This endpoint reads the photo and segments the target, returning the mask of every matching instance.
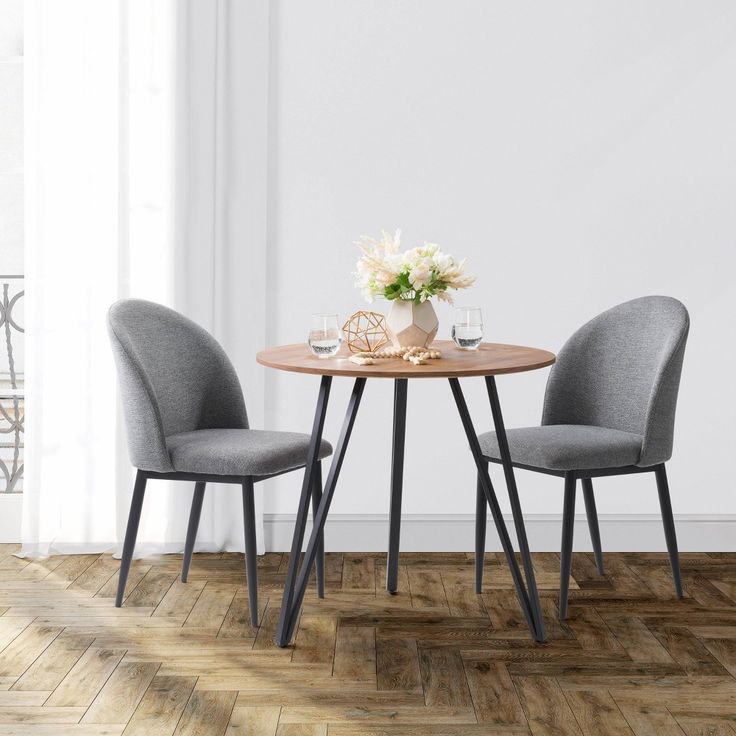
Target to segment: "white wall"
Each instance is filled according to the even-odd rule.
[[[734,379],[736,134],[736,6],[726,0],[621,2],[500,2],[485,0],[396,0],[281,2],[271,5],[268,343],[303,341],[310,312],[332,310],[346,316],[364,305],[352,284],[356,236],[401,226],[407,246],[427,239],[468,260],[478,285],[458,300],[483,306],[488,339],[557,349],[578,325],[609,306],[641,294],[662,293],[678,297],[691,309],[692,329],[684,371],[670,479],[676,514],[736,515],[736,499],[730,466],[736,444]],[[404,503],[406,514],[463,515],[474,511],[474,470],[446,382],[410,383]],[[385,514],[388,508],[391,382],[370,381],[332,509],[335,514]],[[309,430],[318,381],[307,376],[267,373],[267,418],[271,427]],[[600,480],[598,502],[601,515],[653,514],[659,510],[651,477]],[[538,423],[547,371],[498,379],[508,426]],[[519,474],[523,506],[529,514],[560,514],[561,481],[531,474]],[[275,481],[265,503],[267,514],[293,514],[298,484],[290,479]],[[336,438],[350,382],[335,380],[326,437]],[[488,404],[479,380],[464,385],[480,430],[490,428]],[[449,310],[440,306],[440,337],[448,337]],[[634,545],[652,544],[650,537],[635,534]]]

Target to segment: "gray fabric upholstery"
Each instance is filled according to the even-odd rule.
[[[119,376],[131,463],[139,469],[160,472],[182,471],[226,475],[272,474],[304,464],[309,436],[290,433],[248,431],[248,420],[242,391],[235,371],[223,349],[208,332],[182,315],[161,305],[141,300],[132,299],[118,302],[109,309],[108,327]],[[322,457],[332,451],[326,441],[321,448]]]
[[[562,348],[549,376],[544,405],[542,425],[575,424],[605,427],[643,436],[639,466],[649,466],[669,460],[672,450],[675,410],[684,353],[689,327],[689,317],[684,305],[675,299],[663,296],[650,296],[635,299],[612,308],[594,318],[575,333]]]
[[[310,435],[299,433],[245,429],[208,429],[178,434],[166,438],[174,471],[243,476],[265,476],[304,466],[306,462]],[[329,443],[323,439],[318,457],[321,459],[331,454],[332,449]]]
[[[140,469],[164,472],[173,470],[165,442],[167,436],[197,429],[220,428],[248,428],[248,422],[242,391],[235,371],[222,348],[208,332],[182,315],[161,305],[137,299],[119,301],[109,309],[108,327],[118,368],[127,432],[129,453],[132,464]]]
[[[523,465],[555,470],[609,468],[629,465],[650,466],[665,462],[672,454],[675,410],[689,322],[687,310],[678,300],[664,296],[649,296],[623,303],[597,316],[577,331],[562,348],[548,378],[541,427],[507,430],[512,460]],[[484,455],[496,459],[500,457],[495,433],[489,432],[479,437]]]
[[[559,471],[619,467],[636,464],[639,460],[642,446],[642,436],[613,429],[589,426],[560,424],[507,430],[510,453],[514,462],[533,467]],[[479,435],[483,455],[490,458],[501,459],[495,431]]]

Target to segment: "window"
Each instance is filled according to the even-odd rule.
[[[0,0],[0,136],[0,493],[21,491],[23,468],[23,384],[23,193],[23,0]]]

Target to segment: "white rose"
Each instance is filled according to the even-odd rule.
[[[441,274],[448,270],[454,266],[454,260],[452,256],[445,254],[441,252],[437,252],[433,259],[437,269]]]
[[[414,289],[418,290],[428,283],[431,277],[431,270],[423,260],[415,266],[409,273],[409,279]]]
[[[418,265],[422,258],[421,252],[419,248],[414,248],[405,252],[402,256],[402,264],[410,270],[414,268]]]

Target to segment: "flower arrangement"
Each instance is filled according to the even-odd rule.
[[[462,289],[470,287],[475,282],[475,276],[464,275],[465,260],[457,261],[434,244],[427,243],[400,253],[400,229],[392,236],[384,231],[380,240],[363,236],[356,244],[363,253],[357,263],[356,284],[368,302],[373,302],[375,297],[383,297],[389,300],[412,301],[418,305],[434,297],[452,304],[452,296],[446,292],[450,289]]]

